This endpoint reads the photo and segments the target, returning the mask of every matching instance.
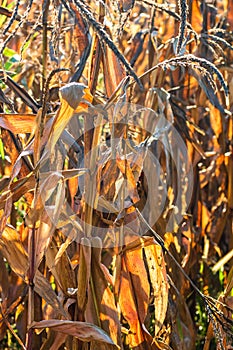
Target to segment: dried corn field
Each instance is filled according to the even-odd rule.
[[[216,350],[233,349],[233,142],[233,0],[225,0],[163,0],[42,0],[2,0],[0,8],[0,272],[0,349],[51,350],[126,349],[147,350]]]

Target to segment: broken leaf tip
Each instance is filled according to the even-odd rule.
[[[75,110],[78,106],[81,100],[85,94],[87,89],[87,87],[83,84],[81,83],[71,82],[60,88],[59,90],[61,98],[64,100]]]

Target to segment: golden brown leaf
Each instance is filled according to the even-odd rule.
[[[114,92],[121,81],[125,78],[126,74],[124,69],[119,60],[113,51],[106,45],[104,46],[105,50],[104,54],[102,56],[103,61],[104,77],[105,84],[107,95],[107,97],[110,97]]]
[[[19,276],[25,280],[27,280],[28,262],[28,255],[20,239],[18,232],[11,226],[7,224],[4,230],[0,239],[0,248],[2,251],[3,256],[4,256],[10,265],[13,271]]]
[[[167,310],[168,302],[168,282],[166,272],[166,268],[163,254],[162,249],[159,245],[153,244],[144,248],[145,254],[146,256],[151,285],[153,289],[154,302],[155,310],[155,336],[157,335],[164,322]]]
[[[9,130],[13,133],[15,134],[24,133],[29,133],[33,132],[33,131],[36,126],[36,115],[34,114],[18,114],[14,113],[16,114],[0,114],[0,127]]]
[[[116,308],[114,295],[108,284],[106,277],[106,269],[104,272],[101,263],[101,257],[102,243],[100,238],[97,237],[92,239],[91,275],[91,281],[88,292],[88,302],[86,312],[86,320],[93,323],[97,324],[103,328],[107,332],[111,338],[116,344],[121,345],[120,328],[120,323],[118,317],[117,308]]]
[[[83,318],[87,302],[87,293],[90,276],[91,264],[91,244],[90,240],[86,238],[82,238],[80,244],[80,256],[79,260],[78,281],[78,287],[77,298],[78,310],[80,314],[79,317]]]
[[[142,256],[142,249],[137,250],[124,253],[122,260],[121,278],[119,296],[119,303],[122,314],[127,321],[130,327],[130,331],[128,337],[129,345],[138,349],[145,349],[145,346],[147,335],[143,326],[145,319],[149,302],[149,296],[150,288],[146,270]]]
[[[52,240],[48,247],[45,255],[46,257],[46,264],[47,264],[55,279],[65,295],[69,296],[69,290],[75,290],[76,288],[76,284],[75,275],[66,251],[64,253],[57,262],[55,266],[55,258],[57,254],[58,250],[57,246],[54,240]]]
[[[100,328],[92,324],[84,322],[73,321],[55,320],[45,320],[38,322],[33,322],[31,328],[35,329],[39,334],[43,329],[48,328],[66,335],[70,335],[76,337],[81,340],[85,342],[86,341],[103,342],[113,346],[113,349],[119,349],[118,345],[115,345],[111,338]]]
[[[58,111],[51,127],[48,145],[48,150],[53,150],[54,146],[71,118],[72,118],[74,111],[78,112],[85,111],[86,106],[80,104],[82,100],[86,100],[91,103],[92,97],[85,85],[78,83],[70,83],[59,89],[60,95],[61,105]]]
[[[37,294],[43,298],[46,302],[47,303],[52,306],[53,310],[59,315],[63,316],[64,318],[69,319],[69,314],[65,311],[60,302],[56,294],[52,288],[51,285],[47,279],[37,270],[34,278],[35,290]]]

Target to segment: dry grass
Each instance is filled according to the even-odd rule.
[[[4,0],[0,8],[1,48],[0,93],[0,192],[0,349],[83,349],[171,349],[176,350],[207,349],[231,349],[233,329],[233,235],[232,224],[233,202],[233,155],[232,150],[233,72],[232,68],[233,16],[233,1],[184,1],[120,0],[82,1],[78,0],[10,1]]]

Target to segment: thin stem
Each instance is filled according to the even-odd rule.
[[[30,326],[34,320],[34,312],[34,285],[35,265],[35,223],[34,226],[29,232],[28,246],[29,258],[29,271],[28,275],[29,283],[28,306],[28,326]],[[27,336],[27,342],[26,346],[27,350],[31,350],[33,349],[32,345],[33,331],[32,329],[29,329]]]
[[[185,38],[185,33],[187,25],[187,16],[188,10],[187,1],[185,0],[178,0],[179,9],[180,17],[180,24],[179,29],[178,40],[176,49],[176,53],[178,56],[181,52],[182,48]]]
[[[19,344],[22,348],[24,350],[26,350],[26,348],[23,343],[22,341],[14,330],[11,325],[7,319],[5,314],[4,313],[2,309],[1,302],[0,305],[0,312],[3,320],[7,327],[10,331],[11,333],[15,338]]]
[[[48,53],[48,36],[47,38],[48,30],[48,14],[50,2],[50,0],[45,0],[43,1],[42,12],[42,20],[43,30],[42,49],[42,90],[44,93],[46,82],[47,73]]]

